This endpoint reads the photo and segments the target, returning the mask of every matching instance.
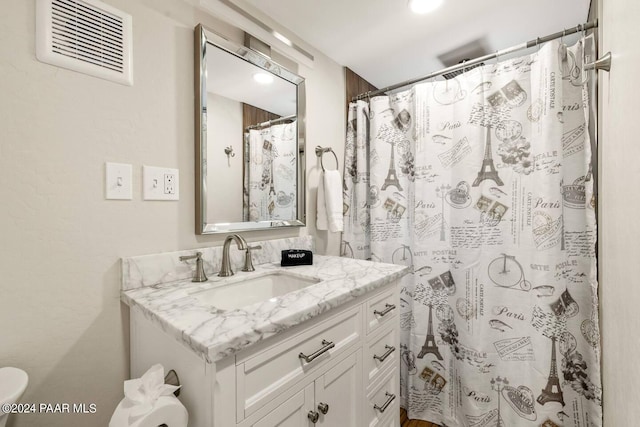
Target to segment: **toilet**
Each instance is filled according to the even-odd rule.
[[[28,376],[26,372],[20,369],[11,367],[0,368],[0,405],[7,404],[12,404],[17,402],[24,392],[28,383]],[[10,415],[0,412],[0,427],[5,427],[5,426]]]

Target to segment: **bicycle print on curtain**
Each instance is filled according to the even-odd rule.
[[[422,83],[396,94],[350,104],[345,159],[345,229],[342,248],[343,255],[411,266],[411,273],[403,279],[401,293],[401,403],[412,417],[451,427],[520,426],[602,426],[595,244],[596,230],[590,139],[588,129],[588,74],[581,69],[588,52],[593,58],[591,37],[571,47],[552,41],[533,54],[479,67],[450,80]]]

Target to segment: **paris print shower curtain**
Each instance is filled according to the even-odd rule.
[[[244,221],[291,220],[297,218],[296,191],[296,156],[297,152],[296,141],[297,126],[295,121],[290,123],[276,124],[260,129],[251,129],[245,136],[245,142],[248,155],[244,157],[249,161],[244,170],[245,176],[244,180],[249,186],[245,187],[244,208]]]
[[[453,79],[421,83],[403,92],[350,104],[345,159],[345,228],[342,255],[411,266],[401,285],[401,403],[412,417],[451,427],[520,426],[602,426],[595,246],[596,230],[588,116],[588,74],[581,69],[586,58],[592,57],[592,39],[586,38],[569,48],[560,42],[549,42],[533,54],[478,67]]]

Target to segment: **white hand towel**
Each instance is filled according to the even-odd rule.
[[[329,229],[328,225],[327,212],[324,184],[324,172],[320,172],[318,187],[317,192],[317,213],[316,228],[319,230],[325,231]]]
[[[338,170],[328,170],[324,172],[324,192],[326,207],[326,213],[329,225],[329,230],[332,232],[343,232],[343,197],[342,190],[341,175]]]

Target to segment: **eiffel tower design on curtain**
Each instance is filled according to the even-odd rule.
[[[388,142],[391,144],[391,152],[390,163],[388,173],[384,183],[381,188],[381,190],[385,190],[388,186],[395,186],[399,192],[403,190],[397,177],[395,169],[395,162],[394,158],[395,146],[395,141],[391,140],[393,141]]]
[[[496,169],[493,162],[491,144],[491,128],[487,126],[487,133],[484,158],[482,165],[477,177],[473,183],[472,187],[477,187],[483,181],[489,179],[493,180],[499,186],[503,186],[504,184],[500,178]]]
[[[429,310],[428,329],[425,342],[422,347],[421,351],[417,357],[421,359],[428,353],[434,354],[438,360],[443,360],[435,341],[432,324],[432,305],[429,305]]]
[[[561,389],[557,372],[556,353],[556,338],[555,336],[551,338],[552,342],[551,365],[547,384],[538,397],[537,402],[542,405],[551,402],[558,402],[565,406],[563,398],[563,393]]]

